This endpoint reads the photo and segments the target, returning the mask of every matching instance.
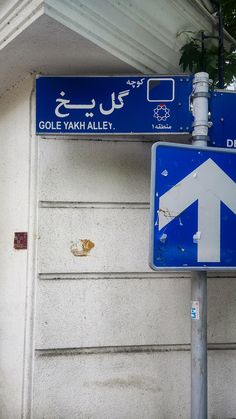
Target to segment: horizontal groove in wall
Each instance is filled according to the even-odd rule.
[[[146,354],[151,353],[174,352],[188,352],[192,349],[190,344],[176,344],[178,345],[172,344],[174,345],[151,345],[129,346],[116,346],[101,347],[79,348],[66,348],[44,349],[35,349],[36,356],[44,356],[48,357],[53,356],[53,357],[58,356],[84,355],[115,354],[140,353],[144,353]],[[217,351],[236,350],[236,343],[208,343],[208,350]]]
[[[41,280],[91,280],[97,279],[95,280],[103,279],[101,280],[124,279],[167,279],[176,279],[176,280],[185,278],[190,279],[190,274],[186,272],[178,272],[158,272],[142,273],[138,272],[120,273],[119,272],[115,273],[92,273],[94,272],[88,273],[79,272],[73,273],[39,273],[37,277]]]
[[[108,354],[131,353],[146,353],[159,352],[182,351],[189,351],[191,345],[143,345],[141,346],[117,346],[101,347],[79,348],[66,348],[44,349],[36,349],[35,351],[36,355],[41,356],[50,356],[71,355],[85,355],[104,354]]]
[[[133,203],[127,202],[79,202],[59,201],[40,201],[39,203],[39,207],[42,208],[84,208],[107,209],[149,209],[150,206],[149,203],[143,203],[137,202]]]
[[[49,140],[58,141],[66,140],[66,141],[70,140],[77,141],[91,141],[102,142],[106,141],[111,142],[119,142],[117,141],[126,142],[138,143],[143,142],[155,142],[161,140],[165,140],[166,135],[152,135],[146,136],[141,134],[129,135],[125,134],[123,135],[119,134],[115,135],[115,134],[111,136],[107,135],[103,137],[96,137],[97,134],[91,135],[89,136],[72,134],[72,135],[68,136],[61,134],[56,135],[40,136],[40,140],[44,140],[49,141]],[[186,136],[186,138],[189,138],[189,135],[181,134],[181,137]]]
[[[207,277],[210,279],[220,279],[235,278],[236,280],[236,271],[234,270],[230,271],[226,271],[218,272],[217,271],[213,272],[208,272]]]
[[[115,279],[160,279],[166,280],[167,279],[191,279],[191,272],[185,271],[161,271],[159,272],[131,272],[125,273],[115,272],[109,273],[95,272],[81,272],[67,273],[63,272],[47,273],[38,273],[38,278],[41,280],[95,280],[104,279],[110,280]],[[208,273],[208,279],[218,279],[223,281],[225,279],[236,278],[236,271],[231,272],[213,273]]]

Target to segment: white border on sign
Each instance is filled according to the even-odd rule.
[[[164,78],[158,77],[160,78],[149,78],[147,81],[147,101],[150,102],[156,102],[154,103],[161,102],[173,102],[175,99],[175,82],[173,78]],[[153,100],[149,98],[149,91],[150,93],[149,86],[149,82],[152,81],[171,81],[172,83],[172,99],[166,100],[168,99],[163,99]]]

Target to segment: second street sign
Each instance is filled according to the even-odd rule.
[[[211,121],[212,125],[209,130],[209,139],[210,137],[209,145],[215,147],[225,148],[232,149],[236,149],[236,140],[235,119],[236,97],[236,92],[228,90],[217,90],[211,93],[209,103],[209,110],[211,114]]]
[[[203,269],[236,269],[236,244],[235,240],[236,220],[236,153],[232,151],[208,147],[202,148],[164,143],[156,143],[152,148],[152,164],[151,235],[150,264],[153,269],[186,269],[190,270]]]
[[[36,80],[36,134],[148,134],[178,134],[189,133],[192,128],[192,114],[189,108],[190,97],[192,90],[192,78],[188,76],[155,76],[105,77],[39,76]]]

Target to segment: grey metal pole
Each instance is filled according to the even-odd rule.
[[[219,1],[218,5],[219,23],[219,50],[218,54],[219,56],[218,60],[219,72],[219,88],[222,89],[224,88],[224,60],[224,20],[223,16],[222,5],[220,1]]]
[[[191,419],[207,419],[207,412],[208,408],[207,401],[207,275],[206,271],[193,271],[191,281],[191,297],[192,301],[191,320]],[[209,75],[204,72],[195,74],[193,84],[194,88],[193,95],[193,104],[194,126],[192,142],[194,146],[207,147],[208,133],[208,101]]]
[[[200,272],[192,272],[191,287],[192,308],[192,312],[197,314],[192,314],[191,327],[191,419],[207,419],[207,278],[206,271],[202,271]]]

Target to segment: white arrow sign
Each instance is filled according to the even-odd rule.
[[[220,203],[222,202],[236,214],[236,184],[213,160],[209,158],[195,170],[188,175],[171,189],[160,197],[159,208],[159,231],[171,221],[178,216],[193,203],[198,200],[198,231],[195,235],[198,245],[198,252],[197,256],[198,262],[220,262]]]

